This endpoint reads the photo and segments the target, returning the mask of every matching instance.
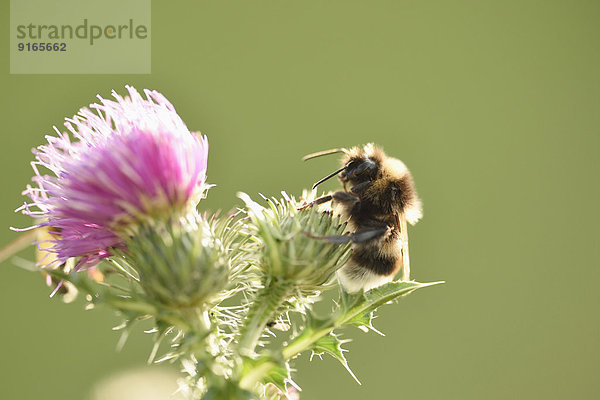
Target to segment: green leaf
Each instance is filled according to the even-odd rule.
[[[391,282],[363,293],[353,294],[349,294],[342,289],[342,293],[340,305],[340,314],[336,322],[337,326],[346,324],[371,327],[372,312],[381,306],[408,294],[417,289],[442,283],[444,282],[421,283],[409,281],[398,281]]]
[[[286,382],[291,381],[290,376],[290,372],[288,363],[284,361],[282,357],[276,357],[270,354],[264,354],[255,359],[248,357],[243,357],[242,370],[242,377],[240,381],[240,386],[251,391],[257,382],[264,384],[268,383],[272,384],[285,393]]]
[[[313,355],[319,355],[326,353],[333,357],[341,363],[358,384],[361,384],[358,379],[350,368],[344,353],[348,351],[348,350],[342,348],[343,344],[348,342],[351,340],[342,340],[332,332],[330,334],[322,337],[315,342],[313,346]]]
[[[379,306],[388,303],[417,289],[438,284],[443,282],[423,283],[404,281],[391,282],[366,292],[348,293],[342,289],[338,307],[332,315],[326,318],[320,318],[308,312],[305,329],[298,335],[283,349],[282,354],[285,359],[290,359],[307,350],[313,350],[315,345],[322,338],[332,333],[336,328],[346,325],[365,327],[379,333],[371,324],[372,314]]]

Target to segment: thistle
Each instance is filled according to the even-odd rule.
[[[376,332],[371,320],[376,309],[428,284],[394,281],[366,292],[348,293],[337,283],[336,272],[345,265],[351,254],[350,244],[334,244],[322,238],[343,235],[347,221],[329,211],[306,207],[284,192],[281,197],[254,201],[246,194],[239,194],[245,205],[236,213],[221,216],[198,212],[197,207],[210,186],[206,182],[208,143],[206,137],[190,132],[167,100],[159,92],[144,90],[145,98],[129,86],[127,98],[113,92],[114,100],[99,99],[101,103],[80,110],[77,116],[67,119],[67,131],[46,137],[48,143],[35,149],[33,184],[23,192],[31,200],[17,210],[38,221],[30,228],[50,231],[47,241],[38,245],[53,256],[40,266],[56,282],[65,282],[85,295],[90,307],[100,305],[112,308],[123,318],[121,346],[137,320],[153,319],[155,343],[149,361],[179,360],[185,375],[180,382],[180,391],[190,399],[298,399],[300,388],[293,382],[290,364],[301,352],[327,353],[349,368],[338,329],[349,325]],[[313,303],[325,301],[320,295],[325,290],[337,291],[338,297],[330,314],[316,315]],[[171,346],[159,357],[158,348],[166,338]],[[99,273],[100,277],[79,272],[83,269]]]
[[[246,204],[250,221],[248,225],[250,232],[261,243],[259,265],[262,275],[262,287],[257,293],[243,327],[239,345],[243,354],[252,354],[267,323],[276,316],[295,304],[300,311],[306,303],[306,299],[316,295],[331,284],[335,272],[344,265],[349,256],[349,245],[338,246],[321,240],[315,240],[314,236],[322,236],[342,234],[346,224],[329,212],[318,212],[312,209],[298,210],[301,205],[284,193],[284,199],[267,199],[268,207],[262,207],[247,195],[243,193],[239,195]]]
[[[33,150],[36,160],[31,163],[35,173],[32,182],[23,193],[32,200],[17,209],[41,222],[31,228],[46,226],[59,238],[51,241],[47,250],[56,253],[58,265],[70,258],[79,257],[78,267],[83,268],[95,265],[102,259],[111,256],[111,248],[124,248],[126,239],[136,232],[139,225],[158,219],[186,213],[194,208],[207,189],[206,178],[208,143],[206,138],[190,132],[168,101],[159,92],[146,90],[144,99],[133,87],[127,87],[130,96],[124,98],[113,92],[116,102],[99,97],[100,103],[81,109],[78,114],[66,121],[67,132],[61,132],[55,128],[58,136],[46,136],[48,143]]]

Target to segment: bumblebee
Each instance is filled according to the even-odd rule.
[[[407,222],[414,226],[422,216],[422,204],[417,194],[411,173],[402,161],[386,155],[381,148],[370,143],[362,147],[355,147],[348,149],[334,149],[307,155],[304,160],[335,153],[344,153],[341,162],[342,167],[314,184],[313,188],[337,175],[345,190],[331,193],[306,204],[303,208],[330,202],[333,210],[348,221],[348,233],[343,235],[321,237],[329,242],[340,244],[352,242],[352,253],[350,259],[338,272],[338,278],[343,287],[350,292],[370,289],[391,281],[398,272],[402,281],[410,280],[410,273]]]

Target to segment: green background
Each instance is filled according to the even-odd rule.
[[[9,75],[9,59],[3,59],[1,82],[2,141],[0,163],[2,177],[0,242],[4,244],[16,236],[7,226],[26,226],[29,219],[11,212],[24,200],[19,194],[30,178],[31,148],[97,94],[108,96],[113,87],[123,94],[125,84],[158,89],[170,99],[190,128],[206,133],[210,139],[209,181],[216,184],[203,206],[208,209],[228,209],[240,203],[236,191],[274,195],[283,189],[295,194],[338,166],[334,156],[303,164],[299,158],[307,152],[374,141],[405,162],[412,171],[425,206],[425,218],[410,231],[413,278],[420,281],[446,280],[447,284],[419,291],[395,305],[383,307],[375,324],[387,337],[348,330],[351,366],[364,384],[360,386],[332,359],[309,362],[305,355],[295,363],[304,399],[410,398],[415,399],[591,399],[600,397],[599,244],[598,232],[600,115],[600,3],[596,1],[248,1],[152,2],[152,75]],[[0,397],[8,399],[84,399],[94,383],[117,371],[143,365],[152,345],[149,337],[136,333],[120,354],[114,351],[118,335],[109,329],[119,321],[106,309],[83,311],[81,303],[66,305],[51,299],[40,277],[5,262],[2,266],[0,301],[2,307]],[[7,30],[0,52],[8,54]],[[7,0],[1,10],[8,23]],[[323,189],[337,188],[333,179]]]

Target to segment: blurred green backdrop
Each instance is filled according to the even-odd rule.
[[[8,59],[3,60],[1,108],[3,130],[0,163],[2,177],[0,242],[4,244],[16,236],[7,227],[28,225],[26,217],[11,213],[23,200],[19,193],[30,179],[30,149],[81,107],[114,88],[123,93],[125,84],[158,89],[172,101],[190,128],[206,133],[210,141],[209,180],[217,185],[203,205],[208,209],[228,209],[239,203],[236,191],[275,195],[281,190],[298,193],[338,165],[332,157],[302,164],[299,157],[313,151],[374,141],[411,167],[425,206],[425,219],[410,231],[413,278],[420,281],[447,280],[447,284],[418,292],[394,306],[384,307],[376,323],[387,338],[350,329],[349,360],[364,386],[360,386],[332,359],[309,362],[305,355],[295,363],[303,399],[361,398],[462,399],[588,399],[600,397],[599,245],[600,45],[600,3],[596,1],[260,1],[152,2],[152,75],[8,75]],[[66,305],[51,299],[39,276],[3,263],[0,302],[2,308],[0,397],[8,399],[85,399],[96,382],[115,372],[144,364],[152,342],[141,333],[135,334],[120,354],[114,351],[118,335],[109,329],[119,321],[107,310],[83,311],[81,303]],[[8,3],[2,5],[3,20],[8,23]],[[8,55],[7,34],[0,50]],[[325,189],[337,187],[332,180]]]

